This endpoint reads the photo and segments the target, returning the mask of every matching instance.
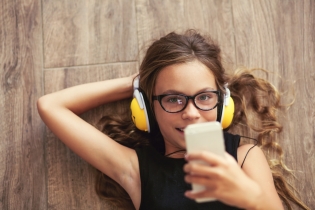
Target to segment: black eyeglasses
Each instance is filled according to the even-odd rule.
[[[218,91],[205,91],[207,92],[202,92],[197,94],[193,96],[189,96],[182,94],[168,94],[153,96],[152,99],[154,100],[158,100],[162,108],[167,112],[172,113],[176,113],[181,111],[185,109],[188,103],[189,99],[192,99],[195,106],[197,108],[204,111],[208,111],[213,109],[219,104],[220,92]]]

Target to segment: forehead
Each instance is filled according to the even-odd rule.
[[[156,84],[155,83],[154,94],[156,95],[168,93],[175,92],[191,95],[195,94],[200,91],[205,90],[218,90],[215,82],[215,78],[211,70],[205,65],[198,61],[193,61],[191,62],[171,65],[166,67],[161,70],[157,77]]]

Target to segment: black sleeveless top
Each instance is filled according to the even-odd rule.
[[[201,203],[198,203],[184,196],[185,191],[190,190],[192,185],[185,183],[184,178],[185,174],[183,170],[183,167],[186,162],[185,159],[178,159],[165,157],[159,153],[151,146],[144,146],[140,148],[136,148],[136,152],[138,157],[140,170],[141,188],[141,199],[140,210],[206,210],[214,209],[225,210],[233,210],[238,208],[226,205],[221,202],[217,201]],[[237,149],[241,138],[237,135],[233,135],[228,133],[224,133],[225,145],[226,151],[230,154],[237,160]]]

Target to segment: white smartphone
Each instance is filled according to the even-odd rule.
[[[222,127],[220,123],[215,121],[216,122],[209,122],[189,125],[184,129],[186,145],[187,153],[203,151],[208,151],[224,157],[225,147]],[[197,184],[192,184],[192,190],[195,192],[200,192],[204,190],[205,186]],[[217,200],[214,198],[203,198],[201,199],[196,199],[197,202],[204,202]],[[199,164],[210,165],[203,161],[195,161]]]

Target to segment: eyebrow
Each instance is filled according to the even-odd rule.
[[[182,94],[186,95],[185,93],[175,90],[170,89],[170,90],[163,91],[161,94],[158,95],[173,94]],[[205,88],[204,88],[198,91],[196,91],[198,92],[194,94],[196,94],[207,91],[212,91],[216,90],[216,89],[209,87]]]

